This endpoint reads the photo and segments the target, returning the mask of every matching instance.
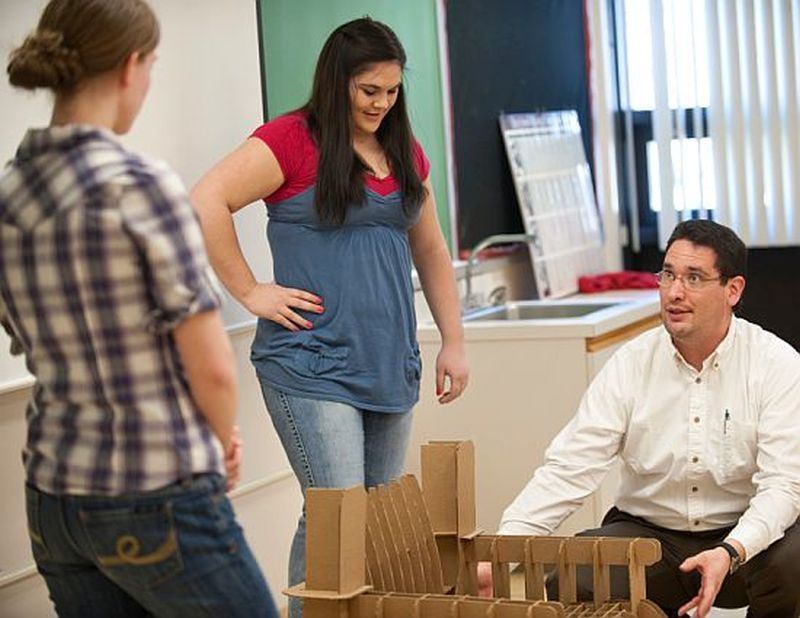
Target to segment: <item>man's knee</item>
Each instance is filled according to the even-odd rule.
[[[791,591],[800,598],[800,586],[797,585],[800,580],[800,555],[790,556],[784,555],[766,556],[762,561],[754,560],[750,574],[749,579],[753,580],[756,579],[771,583],[773,587],[780,587]]]
[[[756,609],[762,605],[771,609],[766,615],[789,615],[796,616],[800,610],[800,552],[800,532],[795,524],[790,530],[792,532],[755,557],[746,567],[751,608]],[[783,614],[775,613],[771,610],[784,607]]]

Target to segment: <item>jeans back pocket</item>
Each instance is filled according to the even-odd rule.
[[[93,552],[95,562],[105,574],[125,588],[147,589],[159,585],[182,571],[183,567],[177,533],[169,503],[153,505],[146,505],[104,509],[81,509],[80,517]]]

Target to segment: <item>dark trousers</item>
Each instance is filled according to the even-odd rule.
[[[800,614],[800,524],[794,523],[782,538],[744,564],[736,573],[727,577],[714,603],[714,607],[731,608],[749,606],[748,616],[756,618],[797,618]],[[646,569],[647,598],[659,605],[670,616],[677,616],[677,610],[697,594],[701,579],[698,572],[684,573],[677,568],[686,558],[709,548],[726,537],[731,528],[695,533],[665,529],[614,508],[606,514],[601,527],[584,531],[578,536],[648,537],[660,540],[663,560]],[[612,597],[623,598],[628,596],[627,570],[620,567],[612,567],[611,580]],[[592,582],[591,569],[578,569],[578,600],[588,601],[592,599]],[[557,577],[547,583],[550,598],[557,598]]]

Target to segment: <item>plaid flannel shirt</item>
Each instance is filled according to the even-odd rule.
[[[118,494],[156,489],[196,473],[224,471],[221,447],[191,397],[170,331],[187,316],[218,308],[219,299],[206,257],[200,228],[180,179],[165,167],[127,151],[110,132],[90,126],[73,125],[30,130],[0,178],[0,321],[12,339],[12,351],[23,352],[35,382],[26,415],[28,431],[23,456],[28,482],[42,491],[55,494]]]

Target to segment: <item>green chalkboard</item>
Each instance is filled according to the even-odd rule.
[[[425,149],[431,163],[431,176],[441,224],[449,247],[451,231],[446,188],[446,167],[443,104],[437,24],[436,2],[432,0],[258,0],[263,78],[267,115],[272,118],[304,104],[309,95],[317,56],[329,33],[342,23],[366,15],[385,23],[393,29],[403,44],[407,54],[405,85],[413,128],[416,136]]]

